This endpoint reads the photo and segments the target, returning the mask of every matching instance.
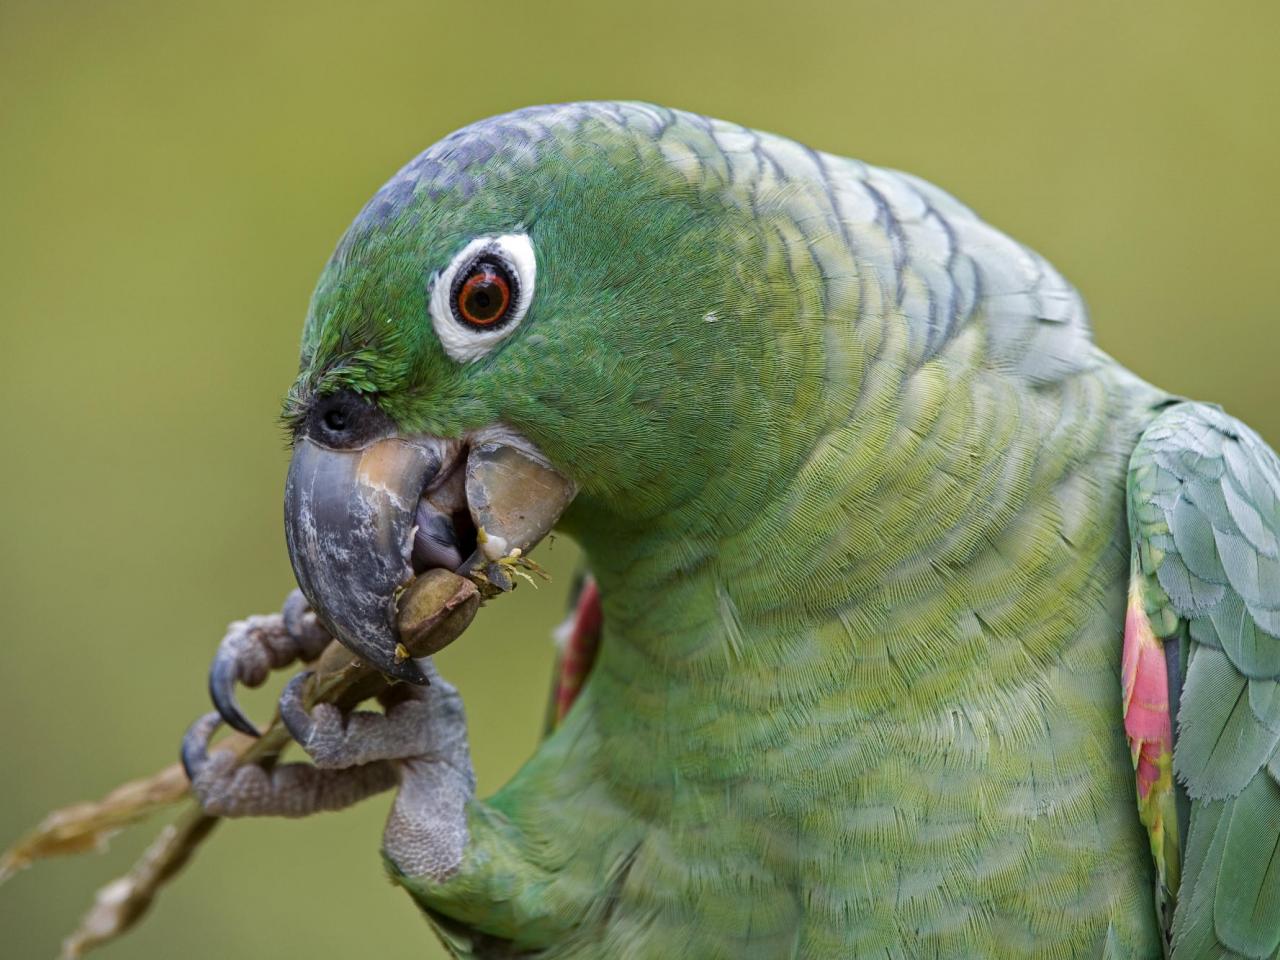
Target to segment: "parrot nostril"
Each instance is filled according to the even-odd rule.
[[[313,439],[325,445],[340,449],[349,449],[361,446],[394,432],[394,427],[386,416],[378,408],[372,398],[347,391],[341,391],[317,399],[310,412],[304,432]]]
[[[329,410],[325,413],[323,418],[325,426],[331,431],[336,433],[340,433],[346,430],[348,423],[348,416],[347,411],[341,408],[337,408]]]

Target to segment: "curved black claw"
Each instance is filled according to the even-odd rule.
[[[220,715],[233,728],[249,736],[258,737],[261,731],[241,711],[235,696],[235,686],[240,683],[254,688],[264,683],[271,672],[298,660],[309,662],[319,657],[331,640],[300,591],[294,590],[287,598],[280,614],[253,616],[231,623],[219,646],[209,672],[209,694]]]
[[[249,736],[257,737],[262,734],[256,726],[241,710],[235,696],[235,687],[238,677],[237,651],[224,644],[220,646],[210,667],[208,683],[210,697],[217,710],[217,714],[233,728]]]
[[[306,681],[312,675],[312,671],[303,671],[291,679],[283,690],[279,698],[278,707],[281,719],[289,733],[296,742],[304,746],[310,741],[314,728],[314,721],[304,705],[302,694]]]
[[[189,780],[194,782],[208,761],[208,744],[213,733],[222,722],[222,718],[218,713],[212,712],[202,716],[192,723],[183,737],[181,749],[181,761]]]

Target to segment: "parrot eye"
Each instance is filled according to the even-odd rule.
[[[535,275],[534,251],[527,234],[511,234],[474,239],[456,254],[448,266],[432,280],[429,304],[433,326],[447,354],[460,364],[480,359],[514,331],[526,313],[532,298]]]

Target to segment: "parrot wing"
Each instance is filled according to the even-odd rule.
[[[1280,951],[1280,460],[1255,432],[1211,405],[1180,402],[1163,410],[1143,434],[1131,458],[1126,494],[1133,557],[1122,676],[1125,722],[1136,769],[1140,818],[1149,832],[1158,875],[1156,900],[1172,942],[1172,960],[1233,957],[1274,960]]]

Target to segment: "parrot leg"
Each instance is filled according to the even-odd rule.
[[[279,669],[296,661],[310,662],[320,656],[331,638],[317,620],[300,591],[294,590],[289,594],[279,614],[252,617],[232,623],[220,644],[210,668],[209,679],[210,695],[219,714],[230,726],[250,736],[258,736],[261,731],[241,712],[234,695],[234,689],[237,682],[253,687],[261,685],[272,670]]]
[[[468,837],[465,809],[475,790],[464,709],[457,690],[439,676],[429,658],[419,661],[429,685],[398,684],[379,697],[386,713],[355,711],[345,716],[332,704],[317,704],[309,714],[300,699],[306,674],[299,675],[285,688],[280,700],[281,717],[293,737],[322,770],[362,771],[382,762],[397,761],[400,786],[384,832],[384,851],[398,869],[411,876],[425,876],[439,882],[458,869]]]
[[[476,791],[464,707],[458,690],[439,676],[430,660],[422,663],[430,685],[425,687],[401,685],[411,699],[404,704],[390,706],[384,722],[389,731],[404,717],[413,726],[400,739],[396,749],[401,783],[384,831],[383,851],[396,868],[406,875],[442,882],[457,873],[469,840],[467,808]]]

